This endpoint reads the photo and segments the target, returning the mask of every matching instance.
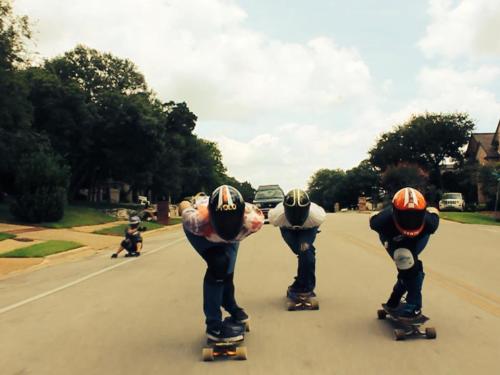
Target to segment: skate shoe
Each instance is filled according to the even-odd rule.
[[[397,316],[402,319],[411,321],[412,320],[419,320],[422,316],[421,308],[411,304],[402,304],[397,310]]]
[[[238,323],[244,323],[248,321],[249,319],[249,317],[247,313],[241,308],[238,308],[232,312],[231,313],[231,319],[234,321]]]
[[[316,296],[315,292],[305,288],[296,288],[296,289],[289,287],[287,291],[287,297],[291,299],[295,299],[299,296],[309,298],[316,297]]]
[[[220,330],[207,329],[207,340],[211,342],[236,342],[244,340],[244,328],[239,324],[230,323],[226,320],[221,326]]]

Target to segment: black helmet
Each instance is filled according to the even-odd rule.
[[[222,185],[215,189],[211,194],[208,207],[210,216],[210,222],[218,236],[227,241],[234,240],[239,233],[243,225],[244,214],[245,210],[245,203],[242,196],[238,190],[231,186],[227,185]]]
[[[285,216],[289,223],[293,226],[302,226],[306,220],[308,216],[311,202],[307,193],[300,189],[294,189],[289,191],[284,198],[284,204]]]

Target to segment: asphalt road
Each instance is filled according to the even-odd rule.
[[[368,229],[368,214],[333,214],[328,216],[317,239],[317,292],[320,303],[320,311],[287,312],[285,308],[285,291],[295,273],[296,261],[281,239],[278,230],[268,225],[241,244],[235,275],[238,302],[251,316],[252,331],[246,337],[249,360],[245,361],[222,361],[207,363],[201,361],[201,349],[204,343],[204,330],[201,293],[204,263],[190,247],[180,230],[147,239],[144,256],[136,259],[123,258],[113,261],[104,253],[77,261],[46,268],[0,281],[0,371],[1,375],[42,374],[218,374],[340,374],[500,374],[500,227],[463,225],[444,221],[422,255],[426,274],[424,289],[424,312],[431,317],[430,326],[437,327],[437,340],[416,339],[399,342],[393,340],[391,324],[376,319],[376,310],[389,294],[396,274],[395,267],[373,232]]]

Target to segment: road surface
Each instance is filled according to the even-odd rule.
[[[268,225],[241,243],[235,277],[238,303],[251,315],[252,331],[247,335],[248,361],[201,362],[201,351],[204,341],[201,287],[205,267],[203,261],[190,247],[180,230],[147,239],[144,256],[111,260],[106,253],[16,276],[0,281],[0,371],[1,375],[50,374],[121,374],[218,374],[338,374],[500,374],[500,227],[467,225],[442,221],[440,228],[422,255],[426,274],[424,286],[424,312],[432,318],[428,324],[437,327],[437,340],[414,339],[401,342],[393,341],[391,324],[376,319],[376,309],[388,296],[396,276],[395,266],[368,226],[368,214],[329,214],[317,239],[317,292],[320,303],[320,311],[287,312],[285,308],[285,291],[294,276],[297,261],[283,242],[277,229]]]

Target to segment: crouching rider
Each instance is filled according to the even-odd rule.
[[[245,311],[238,305],[235,299],[234,274],[235,265],[240,241],[261,228],[264,221],[264,217],[261,211],[253,204],[245,203],[239,191],[230,185],[222,185],[213,191],[210,196],[201,196],[193,203],[186,201],[180,202],[179,209],[182,216],[184,231],[190,243],[207,264],[203,285],[203,308],[206,319],[206,331],[208,339],[215,341],[238,341],[243,339],[242,323],[246,322],[249,318]],[[222,321],[221,306],[230,314],[230,318]]]

